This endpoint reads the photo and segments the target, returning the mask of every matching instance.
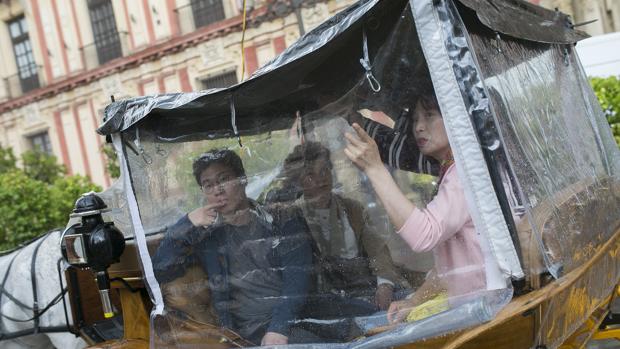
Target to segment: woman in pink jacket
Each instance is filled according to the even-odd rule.
[[[419,97],[413,115],[413,134],[421,152],[438,160],[441,164],[437,194],[425,208],[419,208],[406,198],[381,161],[376,142],[357,124],[352,124],[358,137],[351,134],[345,134],[348,142],[344,152],[355,165],[365,172],[397,231],[415,252],[433,251],[435,266],[425,281],[409,299],[391,303],[387,318],[391,322],[402,322],[414,306],[424,303],[442,293],[447,293],[452,306],[470,298],[477,291],[486,289],[486,275],[483,256],[473,222],[468,210],[462,186],[459,180],[442,117],[435,96],[430,95]]]

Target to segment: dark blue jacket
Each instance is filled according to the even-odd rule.
[[[229,281],[230,274],[226,243],[226,238],[231,230],[240,228],[224,224],[207,228],[194,226],[186,215],[168,229],[153,258],[153,265],[158,282],[167,283],[185,274],[185,269],[195,263],[199,263],[208,275],[213,304],[222,326],[237,330],[234,325],[230,305],[231,285]],[[257,322],[270,320],[265,332],[275,332],[288,335],[291,321],[295,319],[303,306],[308,292],[312,269],[312,252],[307,227],[303,218],[297,216],[275,221],[267,214],[261,214],[254,233],[263,238],[269,238],[277,242],[269,249],[264,251],[271,267],[278,272],[282,283],[282,289],[269,319],[257,319]],[[255,333],[254,341],[264,334]]]

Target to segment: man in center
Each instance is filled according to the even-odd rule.
[[[316,283],[316,294],[325,296],[330,295],[345,301],[332,303],[331,309],[343,315],[360,316],[387,309],[394,297],[394,290],[408,286],[407,281],[399,274],[394,266],[385,240],[373,228],[366,210],[359,202],[332,192],[333,187],[332,166],[329,149],[317,142],[307,142],[295,147],[284,162],[285,188],[301,188],[302,195],[294,202],[294,206],[300,208],[309,228],[314,244]],[[321,309],[322,313],[330,309]]]

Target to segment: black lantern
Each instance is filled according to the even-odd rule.
[[[124,235],[116,228],[112,222],[103,222],[102,213],[108,210],[103,200],[94,193],[87,193],[77,200],[71,218],[80,218],[80,222],[73,225],[65,230],[61,243],[62,253],[65,259],[70,265],[81,268],[91,268],[95,274],[104,312],[104,316],[108,318],[114,315],[109,295],[110,283],[107,269],[110,265],[119,261],[125,247]]]

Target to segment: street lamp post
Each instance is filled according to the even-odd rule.
[[[294,11],[298,25],[299,31],[300,36],[306,35],[305,34],[305,29],[303,21],[302,12],[302,8],[303,0],[290,0],[291,5],[294,9]]]

